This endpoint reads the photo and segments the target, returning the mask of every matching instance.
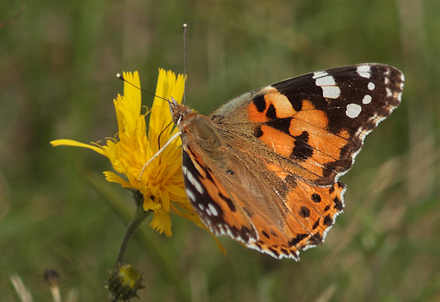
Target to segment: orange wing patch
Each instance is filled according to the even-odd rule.
[[[346,130],[342,130],[337,134],[333,134],[327,130],[328,122],[328,118],[325,112],[318,110],[316,110],[310,101],[304,100],[303,103],[303,109],[296,114],[292,119],[290,124],[289,131],[293,137],[304,137],[304,141],[302,145],[296,147],[305,149],[310,148],[311,151],[303,156],[303,161],[299,163],[301,166],[319,177],[323,177],[323,171],[326,164],[339,160],[341,155],[341,151],[347,144],[350,137],[348,132]]]
[[[280,131],[272,127],[265,125],[263,125],[257,129],[263,134],[258,138],[262,141],[268,146],[275,152],[284,156],[285,157],[289,158],[292,153],[295,143],[295,138]]]
[[[317,110],[310,100],[303,99],[299,111],[294,109],[288,98],[272,88],[271,92],[255,98],[248,107],[251,122],[258,124],[254,129],[254,135],[273,151],[295,162],[294,167],[290,168],[293,172],[303,178],[312,182],[322,180],[326,169],[326,165],[334,162],[340,159],[341,155],[341,151],[348,143],[350,136],[347,130],[342,130],[338,133],[333,133],[328,130],[329,119],[325,111]],[[323,181],[327,184],[329,181]]]
[[[301,181],[298,184],[287,197],[284,202],[285,206],[288,210],[282,220],[275,224],[260,217],[252,217],[252,223],[257,226],[259,240],[250,243],[250,247],[270,254],[275,257],[289,257],[298,259],[298,251],[315,246],[323,242],[329,229],[333,226],[335,219],[343,210],[343,194],[345,190],[345,186],[341,183],[336,183],[328,187],[319,187],[313,186]]]
[[[287,97],[279,92],[278,90],[272,87],[266,88],[267,93],[256,98],[256,101],[250,103],[248,107],[248,112],[250,120],[255,123],[264,123],[268,121],[274,117],[275,113],[277,118],[287,118],[292,116],[297,113],[292,106],[292,105]],[[275,112],[276,107],[276,113]]]
[[[345,146],[349,138],[349,134],[346,130],[342,130],[337,134],[330,133],[327,129],[328,125],[328,118],[325,112],[320,110],[316,110],[312,103],[307,100],[303,100],[303,105],[302,110],[297,113],[292,119],[290,124],[289,131],[292,136],[299,136],[305,131],[311,133],[309,141],[309,144],[313,149],[318,150],[327,155],[331,158],[336,159],[339,157],[340,149]]]

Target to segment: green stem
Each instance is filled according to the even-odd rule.
[[[136,236],[157,269],[163,276],[164,280],[168,280],[170,283],[174,284],[179,296],[179,300],[185,302],[192,301],[187,284],[176,269],[176,265],[170,261],[172,257],[168,252],[156,244],[154,237],[152,237],[151,231],[146,228],[139,228],[138,232],[136,232]],[[113,210],[115,214],[120,216],[121,220],[127,223],[131,218],[132,222],[136,219],[132,217],[131,211],[129,211],[126,203],[122,201],[116,190],[114,190],[109,186],[107,182],[103,180],[100,174],[84,171],[84,176],[97,191],[102,195],[103,199]],[[142,206],[139,206],[139,198],[143,195],[135,195],[137,211],[142,210],[143,212]],[[123,252],[119,252],[123,255],[118,258],[118,262],[120,258],[124,259]],[[143,213],[146,217],[149,212]]]
[[[124,264],[124,259],[126,251],[128,247],[128,244],[137,229],[144,220],[152,211],[145,212],[143,209],[142,202],[139,202],[142,197],[140,193],[136,192],[135,191],[134,195],[137,205],[135,214],[129,224],[122,239],[116,263],[117,266]]]

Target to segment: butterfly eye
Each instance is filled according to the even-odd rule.
[[[184,115],[180,114],[175,123],[177,125],[179,125],[181,123],[183,116]]]

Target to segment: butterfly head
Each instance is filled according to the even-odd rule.
[[[173,122],[176,125],[182,127],[182,122],[188,114],[192,112],[192,109],[185,105],[177,103],[177,101],[172,97],[171,96],[171,100],[169,103],[170,110]]]

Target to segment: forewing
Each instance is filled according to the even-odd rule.
[[[227,129],[248,140],[257,140],[274,154],[273,158],[285,158],[284,167],[307,182],[318,185],[330,185],[351,167],[355,157],[360,150],[367,135],[400,104],[404,78],[402,73],[393,67],[381,64],[360,64],[311,73],[277,83],[245,94],[227,103],[214,112],[210,116],[220,129]]]

